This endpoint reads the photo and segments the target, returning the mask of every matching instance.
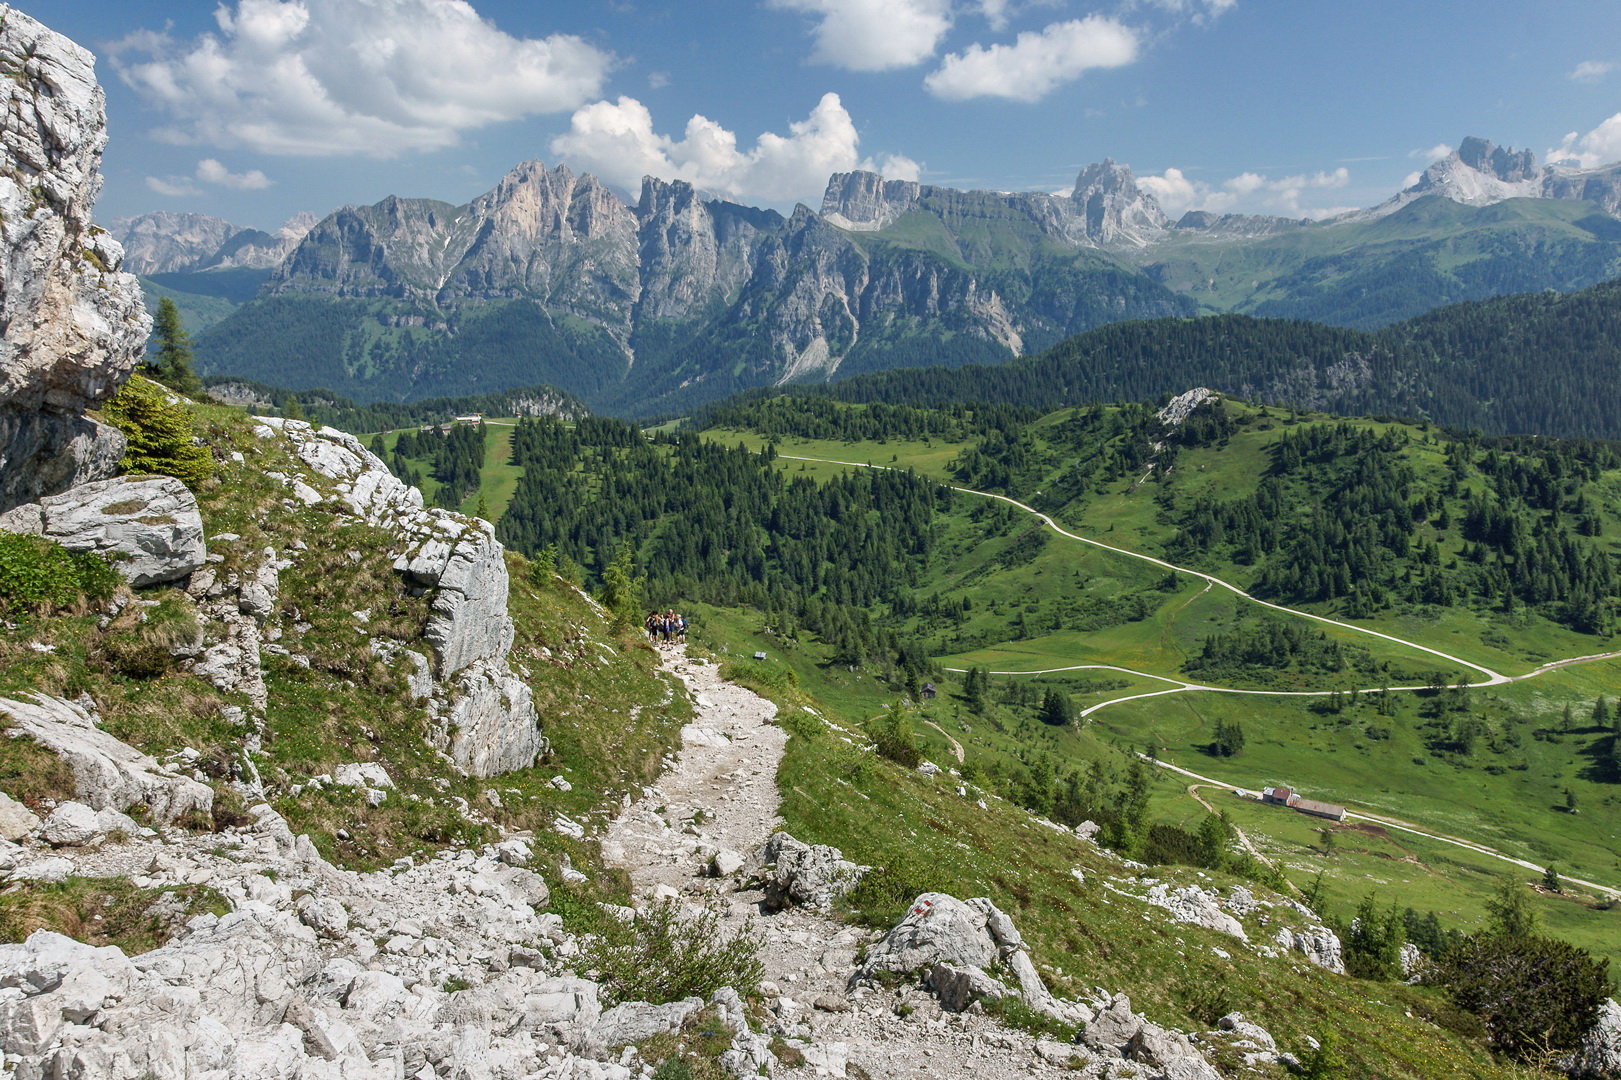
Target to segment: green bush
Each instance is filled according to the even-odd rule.
[[[630,921],[605,918],[596,924],[597,932],[583,950],[584,967],[596,971],[611,1002],[636,1001],[663,1004],[695,995],[707,999],[721,987],[732,986],[745,996],[756,992],[764,968],[758,957],[759,939],[750,928],[729,934],[720,929],[720,912],[712,908],[695,915],[684,914],[680,902],[669,899],[638,911]]]
[[[922,762],[922,750],[913,731],[911,711],[903,705],[898,704],[868,723],[868,733],[873,740],[876,753],[907,768],[916,768]]]
[[[91,553],[70,551],[55,542],[32,536],[0,532],[0,611],[49,610],[65,607],[79,600],[102,600],[112,596],[121,578],[103,557]]]
[[[128,446],[121,466],[126,473],[153,473],[175,477],[193,489],[214,474],[215,464],[208,447],[197,444],[191,416],[182,404],[170,404],[168,392],[148,380],[133,377],[102,409],[102,416],[126,435]]]
[[[1612,992],[1607,960],[1596,960],[1585,951],[1564,941],[1533,935],[1490,934],[1469,938],[1455,946],[1438,968],[1436,980],[1447,988],[1455,1004],[1482,1019],[1492,1047],[1513,1057],[1527,1060],[1575,1048],[1596,1019],[1602,1003]]]
[[[798,688],[798,678],[793,669],[782,663],[740,658],[730,658],[723,663],[721,673],[722,677],[776,701],[791,696]]]

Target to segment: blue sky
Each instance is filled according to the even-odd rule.
[[[682,178],[752,205],[817,204],[828,172],[858,167],[950,186],[1063,191],[1083,164],[1108,156],[1130,164],[1175,214],[1189,208],[1313,215],[1379,202],[1466,134],[1593,162],[1621,160],[1621,5],[1609,0],[1334,0],[1116,0],[627,0],[580,4],[509,0],[25,0],[15,6],[93,49],[108,94],[111,132],[100,218],[164,209],[210,212],[247,226],[272,227],[293,213],[410,194],[462,202],[490,188],[519,160],[562,161],[633,191],[644,172]]]

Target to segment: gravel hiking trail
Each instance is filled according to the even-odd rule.
[[[769,1029],[804,1059],[799,1067],[779,1068],[778,1075],[851,1077],[878,1080],[1011,1080],[1068,1071],[1037,1054],[1037,1039],[976,1013],[944,1013],[932,995],[912,985],[895,991],[848,988],[858,948],[881,935],[798,907],[765,915],[760,889],[745,889],[735,877],[709,876],[708,863],[717,850],[749,857],[780,824],[777,773],[789,735],[774,723],[776,706],[751,691],[721,679],[718,666],[688,657],[682,649],[666,648],[663,661],[691,690],[697,715],[682,731],[683,745],[656,783],[611,824],[602,845],[605,859],[629,871],[638,903],[673,894],[688,904],[720,906],[730,927],[751,926],[761,941],[764,998],[772,1015]]]

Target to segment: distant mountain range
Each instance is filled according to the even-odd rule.
[[[370,207],[345,207],[311,226],[295,219],[273,236],[194,215],[146,216],[117,227],[152,290],[174,296],[204,330],[197,345],[204,369],[296,388],[323,387],[362,401],[480,393],[546,382],[578,395],[597,410],[639,414],[680,411],[752,386],[824,380],[899,366],[1001,362],[1112,321],[1228,312],[1307,319],[1370,330],[1457,301],[1517,292],[1581,289],[1621,274],[1621,167],[1538,166],[1532,155],[1471,138],[1390,201],[1324,222],[1192,211],[1173,223],[1126,167],[1108,161],[1083,168],[1070,195],[953,190],[855,172],[831,177],[819,213],[800,206],[789,216],[703,197],[688,184],[648,178],[634,207],[593,178],[529,161],[468,205],[392,197]]]
[[[114,219],[108,228],[125,248],[125,269],[138,275],[189,273],[227,269],[267,270],[277,267],[320,219],[308,210],[294,216],[272,233],[235,225],[222,219],[201,214],[158,211],[138,216]]]

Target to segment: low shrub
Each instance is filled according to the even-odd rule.
[[[1533,934],[1515,935],[1498,933],[1471,937],[1454,947],[1436,969],[1436,981],[1446,988],[1456,1005],[1480,1018],[1493,1048],[1517,1059],[1533,1060],[1545,1054],[1573,1050],[1596,1019],[1602,1003],[1613,991],[1607,963],[1566,942]]]
[[[639,910],[630,920],[604,918],[596,923],[596,933],[583,950],[583,965],[598,972],[606,996],[613,1002],[638,1001],[661,1004],[696,996],[706,999],[726,985],[747,996],[756,992],[764,970],[758,955],[760,940],[750,927],[728,934],[720,928],[721,913],[712,907],[697,914],[685,914],[679,901],[666,900]]]
[[[51,611],[87,601],[99,601],[111,597],[122,580],[103,557],[91,553],[71,551],[52,541],[34,536],[0,532],[0,612]]]
[[[915,769],[922,762],[922,749],[913,731],[911,711],[903,705],[896,705],[868,723],[868,732],[874,743],[874,747],[878,755],[910,769]]]

